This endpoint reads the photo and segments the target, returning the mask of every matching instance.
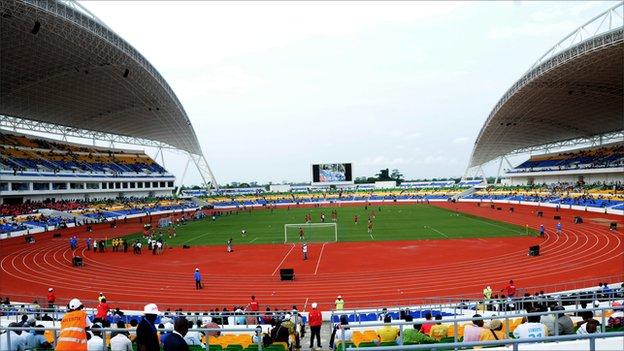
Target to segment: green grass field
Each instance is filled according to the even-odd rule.
[[[277,209],[273,211],[262,209],[222,216],[213,221],[209,218],[188,223],[177,228],[177,237],[169,239],[164,233],[166,243],[170,246],[188,245],[224,245],[229,238],[233,238],[235,244],[284,243],[284,224],[304,223],[304,218],[307,213],[312,214],[312,223],[320,223],[320,214],[325,213],[326,223],[331,222],[331,211],[335,209],[338,213],[337,229],[339,241],[446,239],[484,237],[527,236],[527,228],[451,211],[428,205],[421,204],[380,207],[367,207],[333,207],[294,209]],[[304,228],[307,242],[334,241],[334,228]],[[293,227],[288,232],[289,242],[299,242],[298,227]],[[372,235],[367,232],[367,219],[370,214],[374,214]],[[354,215],[359,215],[359,224],[354,223]],[[241,229],[246,229],[247,236],[242,238]],[[529,229],[528,234],[537,234]],[[128,238],[132,238],[140,236],[136,234]],[[167,233],[166,229],[159,232]]]

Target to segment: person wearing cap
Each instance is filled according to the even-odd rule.
[[[48,308],[54,308],[54,303],[56,298],[54,293],[54,289],[50,287],[48,290],[47,296]]]
[[[194,274],[194,277],[196,290],[203,289],[202,282],[202,277],[198,267],[197,269],[196,267]]]
[[[188,351],[189,347],[187,343],[184,338],[188,331],[189,326],[188,323],[189,321],[184,317],[179,317],[174,320],[173,332],[167,336],[163,343],[163,351]]]
[[[68,303],[68,312],[62,317],[60,332],[55,350],[65,351],[68,350],[74,350],[87,351],[87,341],[86,328],[91,326],[91,323],[87,315],[83,310],[84,306],[79,299],[75,298]]]
[[[309,313],[308,317],[311,334],[310,337],[310,349],[314,348],[313,347],[315,336],[317,341],[317,348],[321,348],[320,334],[322,323],[322,313],[318,308],[318,304],[315,302],[311,304],[312,309]]]
[[[504,332],[502,323],[500,320],[494,319],[489,324],[481,333],[479,341],[486,341],[503,340],[507,338],[505,331]]]
[[[160,346],[157,331],[155,325],[156,318],[160,313],[156,304],[151,303],[144,306],[144,315],[137,327],[136,334],[137,351],[160,351]]]
[[[344,308],[344,300],[343,300],[341,295],[338,295],[335,301],[335,310],[343,310]]]

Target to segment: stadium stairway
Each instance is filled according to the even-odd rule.
[[[477,185],[467,189],[462,192],[451,197],[452,200],[458,200],[462,198],[466,197],[476,192],[482,188],[484,187],[480,185]]]

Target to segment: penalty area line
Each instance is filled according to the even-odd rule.
[[[288,256],[292,251],[295,247],[297,245],[293,244],[292,243],[292,247],[289,250],[285,255],[272,274],[272,276],[274,276],[281,266]]]

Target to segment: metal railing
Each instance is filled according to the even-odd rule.
[[[414,349],[445,348],[439,345],[446,345],[446,347],[470,346],[469,343],[459,342],[459,324],[467,322],[493,320],[504,320],[505,332],[507,336],[510,334],[510,320],[520,318],[532,316],[542,316],[553,315],[554,336],[547,337],[542,341],[557,341],[553,338],[559,338],[558,315],[564,314],[601,311],[600,333],[606,333],[606,321],[605,311],[613,309],[610,307],[595,307],[597,308],[577,309],[573,309],[557,311],[544,311],[528,313],[520,313],[506,314],[502,316],[497,315],[477,317],[467,317],[457,318],[457,316],[442,320],[430,320],[425,323],[436,323],[453,324],[453,343],[445,344],[435,344],[435,347],[430,344],[423,347],[414,348]],[[364,328],[388,326],[394,326],[399,328],[399,333],[396,341],[398,346],[390,346],[382,348],[371,348],[371,351],[380,350],[405,350],[408,346],[403,346],[403,331],[405,326],[413,326],[417,324],[423,324],[423,321],[412,321],[408,322],[395,322],[385,323],[379,322],[375,323],[357,324],[340,325],[338,329],[347,329]],[[473,346],[501,345],[502,341],[490,343],[475,343]],[[346,345],[345,333],[341,332],[341,341],[343,345]],[[528,339],[519,343],[532,342],[536,342],[536,339]],[[614,332],[610,332],[609,335],[617,334]],[[523,339],[509,339],[512,340],[525,340]],[[346,350],[355,350],[349,348]],[[507,343],[507,338],[504,343]]]
[[[7,349],[11,350],[12,343],[10,331],[20,331],[24,332],[37,331],[51,331],[54,338],[54,344],[57,344],[59,334],[61,327],[8,327],[0,326],[0,333],[6,332],[7,345]],[[204,349],[208,351],[210,344],[210,337],[207,335],[211,332],[240,332],[253,333],[253,336],[259,336],[257,328],[194,328],[189,330],[199,332],[205,335],[205,340]],[[132,331],[136,331],[136,329],[115,328],[100,328],[96,330],[101,333],[101,337],[103,342],[103,351],[108,351],[107,340],[107,334],[110,333],[120,332],[127,333]],[[258,337],[255,343],[258,345],[258,349],[262,351],[262,337]],[[159,333],[166,332],[173,332],[172,328],[168,328],[164,329],[158,329]]]
[[[529,297],[521,297],[510,300],[502,299],[495,299],[475,301],[467,301],[463,303],[410,306],[397,306],[384,309],[380,308],[364,309],[332,310],[330,316],[330,321],[335,321],[335,317],[354,315],[354,322],[359,323],[366,321],[361,320],[361,316],[372,313],[378,316],[384,313],[400,313],[408,310],[411,312],[440,311],[445,310],[454,315],[460,315],[473,310],[475,313],[488,311],[505,314],[512,313],[534,304],[556,304],[562,306],[570,306],[574,305],[576,310],[584,302],[588,304],[598,301],[611,303],[618,300],[622,297],[614,293],[610,296],[604,297],[601,292],[597,291],[583,293],[578,293],[574,296],[564,297],[553,296]]]
[[[431,344],[421,344],[397,346],[387,346],[367,347],[366,351],[395,351],[399,350],[403,351],[412,350],[441,350],[469,348],[477,347],[498,346],[504,346],[511,345],[513,351],[519,351],[519,344],[528,344],[541,343],[582,340],[588,340],[589,344],[588,351],[596,351],[596,339],[610,338],[615,337],[624,337],[624,332],[611,332],[607,333],[600,333],[580,335],[566,335],[554,337],[538,338],[508,339],[497,341],[462,342]],[[356,351],[359,349],[352,347],[347,347],[345,351]],[[548,345],[544,345],[544,350],[548,349]]]

